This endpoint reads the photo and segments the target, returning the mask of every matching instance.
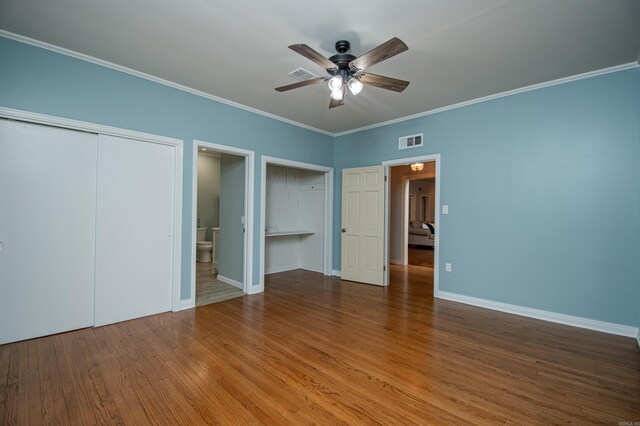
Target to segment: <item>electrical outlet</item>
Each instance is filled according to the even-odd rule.
[[[452,271],[452,267],[451,263],[445,263],[445,270],[446,272],[450,272]]]
[[[449,213],[449,209],[448,205],[443,205],[442,208],[442,213],[443,215],[447,215]]]

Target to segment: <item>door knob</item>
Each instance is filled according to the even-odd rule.
[[[343,228],[341,229],[342,233],[346,233],[347,229],[346,231],[346,228]]]

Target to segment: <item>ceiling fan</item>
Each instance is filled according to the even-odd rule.
[[[350,46],[349,41],[341,40],[336,42],[335,48],[338,53],[328,58],[304,44],[296,44],[289,46],[289,48],[325,68],[330,76],[324,77],[318,77],[275,88],[278,93],[314,84],[323,81],[328,81],[328,85],[331,91],[329,109],[342,105],[348,89],[355,97],[363,88],[364,84],[392,91],[401,92],[408,86],[410,82],[389,77],[364,72],[365,69],[383,61],[407,50],[407,45],[398,38],[395,37],[357,57],[348,53]]]

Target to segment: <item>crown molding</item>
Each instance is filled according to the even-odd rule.
[[[334,137],[338,137],[398,123],[447,111],[501,98],[565,83],[602,75],[640,67],[640,62],[632,62],[624,64],[571,76],[507,91],[439,108],[375,124],[333,134]]]
[[[358,128],[336,133],[323,130],[232,101],[173,82],[81,53],[41,41],[0,29],[0,36],[89,62],[141,78],[217,102],[318,133],[330,136],[334,138],[406,121],[468,106],[526,92],[588,78],[640,67],[640,56],[638,61],[583,73],[507,91],[451,105]]]
[[[334,137],[333,133],[285,118],[223,98],[167,80],[157,77],[132,69],[107,61],[61,47],[4,30],[0,30],[0,37],[6,38],[48,50],[115,70],[170,87],[185,92],[237,108],[246,111],[273,119],[308,130]]]

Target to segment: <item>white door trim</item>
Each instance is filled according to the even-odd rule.
[[[156,135],[109,126],[25,111],[0,107],[0,117],[15,120],[99,134],[120,137],[140,141],[167,145],[175,147],[175,193],[173,217],[174,221],[173,262],[172,293],[172,308],[174,312],[180,310],[181,267],[182,253],[182,205],[183,189],[182,185],[183,177],[183,140],[179,139]]]
[[[439,258],[440,252],[439,245],[441,233],[440,228],[440,208],[441,158],[440,153],[385,161],[382,163],[385,168],[385,176],[389,176],[387,179],[387,189],[385,193],[385,246],[384,261],[387,271],[385,278],[385,285],[388,285],[389,257],[388,251],[389,243],[389,197],[390,179],[389,167],[400,165],[407,165],[418,162],[435,162],[435,227],[434,252],[434,295],[439,294]],[[406,242],[406,236],[404,237]]]
[[[262,156],[261,167],[261,195],[260,218],[260,278],[259,285],[253,293],[264,292],[265,263],[266,201],[266,176],[267,164],[272,164],[276,165],[320,172],[325,173],[325,216],[324,257],[324,275],[333,276],[332,264],[333,224],[333,168],[324,166],[267,156]]]
[[[193,140],[192,187],[192,206],[191,229],[191,256],[192,262],[190,295],[189,304],[184,300],[182,309],[193,308],[195,305],[195,296],[196,272],[195,263],[196,249],[195,245],[196,237],[197,213],[197,164],[198,148],[203,147],[209,150],[221,153],[235,155],[245,157],[245,196],[244,211],[245,221],[243,279],[243,293],[252,294],[253,270],[253,251],[254,195],[254,174],[255,152],[253,151],[215,143],[198,140]]]

